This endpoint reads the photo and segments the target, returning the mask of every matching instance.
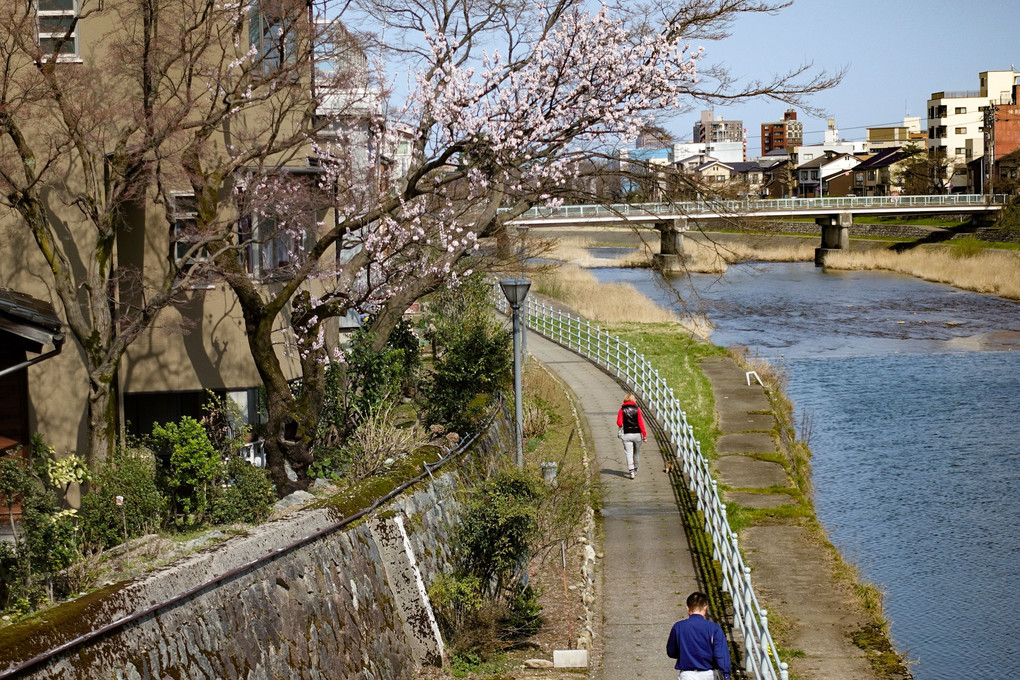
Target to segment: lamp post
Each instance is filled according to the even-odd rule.
[[[514,367],[515,423],[516,445],[516,462],[518,467],[523,467],[523,442],[522,371],[520,309],[525,300],[531,284],[530,280],[523,279],[506,279],[500,281],[500,286],[512,309],[513,331]]]
[[[525,268],[526,264],[526,255],[525,238],[528,232],[528,225],[518,225],[517,229],[520,240],[519,251],[519,256],[521,260],[521,273],[520,280],[526,280]],[[527,309],[525,307],[522,313],[522,318],[520,330],[521,334],[521,353],[522,363],[526,360],[527,354]]]

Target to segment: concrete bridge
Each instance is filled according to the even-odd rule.
[[[887,215],[970,214],[993,213],[1002,209],[1008,199],[1007,195],[952,194],[944,195],[871,197],[840,197],[777,199],[750,199],[726,201],[688,201],[684,202],[600,205],[581,205],[532,208],[511,222],[520,227],[542,227],[602,224],[652,224],[661,234],[661,252],[656,259],[657,265],[666,271],[681,269],[683,262],[683,234],[687,231],[689,220],[760,218],[814,217],[821,230],[821,243],[815,254],[815,263],[820,266],[828,252],[849,248],[849,229],[856,215],[883,216]]]

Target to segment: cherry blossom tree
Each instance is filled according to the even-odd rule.
[[[256,285],[225,255],[216,260],[236,290],[248,325],[251,348],[267,388],[269,417],[267,447],[270,468],[281,491],[306,485],[322,395],[316,393],[328,355],[323,323],[350,309],[376,309],[372,330],[379,345],[410,303],[474,268],[499,266],[499,261],[479,256],[479,243],[490,239],[505,244],[514,236],[510,221],[532,206],[570,200],[585,179],[605,173],[612,148],[651,124],[653,116],[685,111],[704,103],[765,95],[791,103],[836,81],[800,68],[765,82],[735,83],[717,69],[704,81],[697,70],[703,52],[692,41],[723,38],[730,23],[744,14],[773,12],[788,4],[743,0],[685,0],[679,3],[600,5],[569,0],[510,1],[462,0],[429,4],[406,0],[352,0],[335,17],[367,57],[364,69],[333,93],[339,101],[365,100],[365,92],[379,92],[380,106],[361,113],[369,152],[345,134],[332,141],[316,137],[320,194],[332,194],[334,219],[301,228],[304,246],[285,282],[269,291]],[[302,363],[302,388],[297,395],[288,387],[275,347],[280,341],[276,320],[288,314],[289,342]],[[281,192],[266,180],[247,199],[279,213]],[[409,147],[405,164],[388,157],[403,142]],[[359,118],[349,108],[336,119],[349,126]],[[318,114],[330,116],[325,98]],[[298,481],[283,477],[288,466]]]

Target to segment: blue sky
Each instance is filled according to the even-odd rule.
[[[977,90],[979,72],[1020,67],[1020,1],[1011,0],[796,0],[793,6],[775,15],[744,17],[733,25],[731,37],[717,43],[704,43],[707,63],[723,63],[734,77],[742,80],[761,79],[805,63],[833,72],[845,66],[849,69],[841,85],[812,97],[811,103],[833,116],[843,139],[864,139],[865,127],[900,123],[905,115],[925,117],[926,102],[932,92],[947,90]],[[742,120],[748,131],[748,157],[760,154],[760,124],[781,119],[786,106],[777,101],[756,101],[734,106],[715,108],[715,114],[730,120]],[[700,109],[661,123],[681,139],[690,139],[691,129],[700,116]],[[821,141],[826,122],[797,112],[803,122],[807,144]]]

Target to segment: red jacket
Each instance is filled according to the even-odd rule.
[[[642,414],[634,401],[625,401],[618,414],[617,422],[617,426],[624,428],[624,433],[635,433],[639,431],[644,439],[647,436]]]

